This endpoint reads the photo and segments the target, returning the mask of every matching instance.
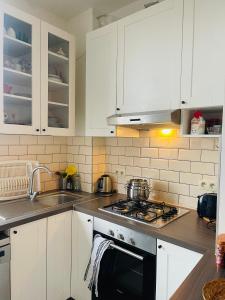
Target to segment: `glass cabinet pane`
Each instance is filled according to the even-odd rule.
[[[69,42],[50,33],[48,35],[48,127],[61,128],[69,128]]]
[[[6,124],[23,125],[32,126],[32,25],[18,19],[7,14],[4,14],[4,29],[3,52],[3,92],[4,122]]]

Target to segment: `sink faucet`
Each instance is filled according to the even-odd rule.
[[[39,166],[35,168],[34,168],[30,176],[29,181],[29,188],[28,195],[31,201],[33,201],[35,199],[39,192],[34,192],[34,186],[33,188],[34,182],[34,177],[35,173],[39,170],[45,170],[49,175],[53,175],[52,174],[48,168],[47,167]]]

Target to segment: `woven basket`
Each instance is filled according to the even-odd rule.
[[[225,300],[225,279],[218,279],[209,282],[205,284],[202,291],[203,299],[206,300]]]

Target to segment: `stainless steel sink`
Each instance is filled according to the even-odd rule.
[[[49,193],[38,196],[33,202],[29,198],[25,198],[14,200],[4,202],[0,202],[0,224],[5,221],[9,219],[18,218],[35,214],[52,207],[75,202],[82,198],[82,196],[73,194],[68,192],[56,192],[52,193]]]
[[[75,195],[70,193],[64,192],[57,192],[55,193],[47,194],[38,196],[36,199],[36,201],[42,204],[49,206],[56,206],[61,204],[65,204],[71,202],[73,202],[80,199],[83,196]]]

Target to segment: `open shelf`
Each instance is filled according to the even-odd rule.
[[[67,104],[56,102],[49,101],[48,104],[51,105],[64,107],[68,107],[68,104]]]
[[[15,85],[24,86],[29,85],[31,84],[32,76],[31,74],[26,73],[22,72],[7,68],[4,68],[4,82],[7,83],[11,83]]]
[[[22,72],[7,68],[4,68],[4,83],[9,83],[20,86],[24,86],[31,85],[32,75],[31,75],[27,73]]]
[[[32,98],[23,96],[19,96],[17,95],[4,93],[4,98],[10,101],[32,101]]]
[[[218,124],[219,124],[222,125],[223,109],[222,107],[211,107],[207,108],[201,108],[187,109],[183,109],[181,113],[181,132],[180,132],[182,137],[203,138],[214,138],[219,137],[222,135],[220,134],[208,134],[194,135],[190,134],[191,128],[191,121],[195,112],[197,111],[201,111],[206,122],[206,133],[207,131],[207,126],[210,126],[211,122],[214,120],[218,121]],[[217,125],[217,124],[213,123],[216,125]]]
[[[56,63],[65,62],[65,63],[69,61],[69,58],[65,56],[61,55],[58,54],[52,51],[48,51],[49,57],[49,63]]]
[[[66,83],[60,82],[52,80],[48,80],[49,86],[49,88],[55,88],[66,87],[70,86]]]
[[[25,54],[26,52],[31,51],[31,49],[32,45],[30,44],[15,38],[13,38],[9,36],[5,35],[4,38],[4,53],[8,53],[6,54],[15,57],[19,57]]]

